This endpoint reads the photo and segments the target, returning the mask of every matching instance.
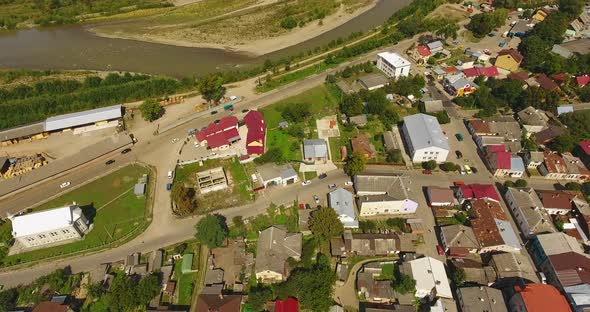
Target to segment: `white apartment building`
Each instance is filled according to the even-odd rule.
[[[402,133],[405,139],[409,149],[409,153],[414,163],[419,163],[434,160],[438,163],[446,162],[450,149],[446,138],[436,118],[432,116],[424,114],[417,114],[405,117],[402,129]]]
[[[383,52],[378,54],[377,63],[377,68],[381,70],[385,75],[391,78],[405,77],[409,75],[411,65],[409,61],[402,57],[398,54],[393,52]]]

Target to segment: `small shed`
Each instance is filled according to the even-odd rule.
[[[146,188],[146,184],[144,183],[136,183],[134,187],[134,194],[137,196],[143,196],[145,193]]]
[[[288,128],[289,125],[287,121],[281,121],[280,123],[279,121],[279,125],[278,123],[279,128],[284,129],[284,128]]]
[[[191,253],[183,255],[183,256],[181,268],[181,273],[184,274],[189,273],[193,271],[192,269],[193,259],[194,255]]]

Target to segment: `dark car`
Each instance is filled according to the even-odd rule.
[[[462,152],[458,150],[455,151],[457,158],[462,158],[463,156]]]
[[[116,162],[114,161],[116,160],[111,159],[105,162],[106,165],[110,165]]]
[[[337,187],[337,185],[335,184],[331,184],[327,187],[329,187],[329,189],[333,189]]]
[[[323,174],[320,174],[318,178],[321,179],[323,179],[327,177],[327,174],[325,173],[321,173]]]
[[[214,111],[211,111],[211,115],[214,115],[218,113],[215,109]]]
[[[126,154],[130,152],[132,150],[129,148],[127,148],[123,150],[122,149],[121,154]]]
[[[215,124],[219,124],[220,122],[220,120],[218,119],[214,121]]]
[[[311,205],[308,203],[306,203],[305,206],[306,209],[312,209]]]
[[[470,167],[473,173],[476,174],[478,171],[475,167]]]
[[[246,113],[250,110],[248,109],[244,109],[240,112],[245,113]]]

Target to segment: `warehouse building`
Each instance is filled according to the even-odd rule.
[[[45,121],[12,128],[0,131],[0,142],[4,145],[16,143],[23,139],[41,139],[46,137],[52,132],[74,130],[75,134],[117,126],[120,120],[123,116],[122,105],[114,105],[112,106],[104,107],[85,111],[49,117]]]
[[[417,114],[405,117],[402,129],[402,133],[405,138],[413,163],[417,163],[434,160],[438,163],[446,161],[450,148],[436,117],[424,114]]]

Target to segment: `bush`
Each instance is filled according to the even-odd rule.
[[[446,172],[457,171],[459,170],[459,165],[455,165],[457,164],[450,162],[446,162],[441,164],[440,163],[439,167],[441,170]]]
[[[386,161],[392,163],[403,163],[403,158],[402,153],[400,149],[395,149],[387,151]]]
[[[528,182],[526,180],[522,179],[519,179],[515,181],[514,185],[517,187],[526,187],[528,186]]]
[[[297,27],[298,23],[296,19],[295,18],[291,16],[287,16],[281,20],[280,25],[283,28],[288,29],[292,29],[296,27]]]
[[[422,162],[422,167],[427,170],[432,170],[436,169],[437,165],[436,161],[434,160],[430,160],[426,162]]]
[[[565,184],[565,188],[566,190],[577,191],[581,191],[582,189],[582,184],[574,182],[569,182]]]

